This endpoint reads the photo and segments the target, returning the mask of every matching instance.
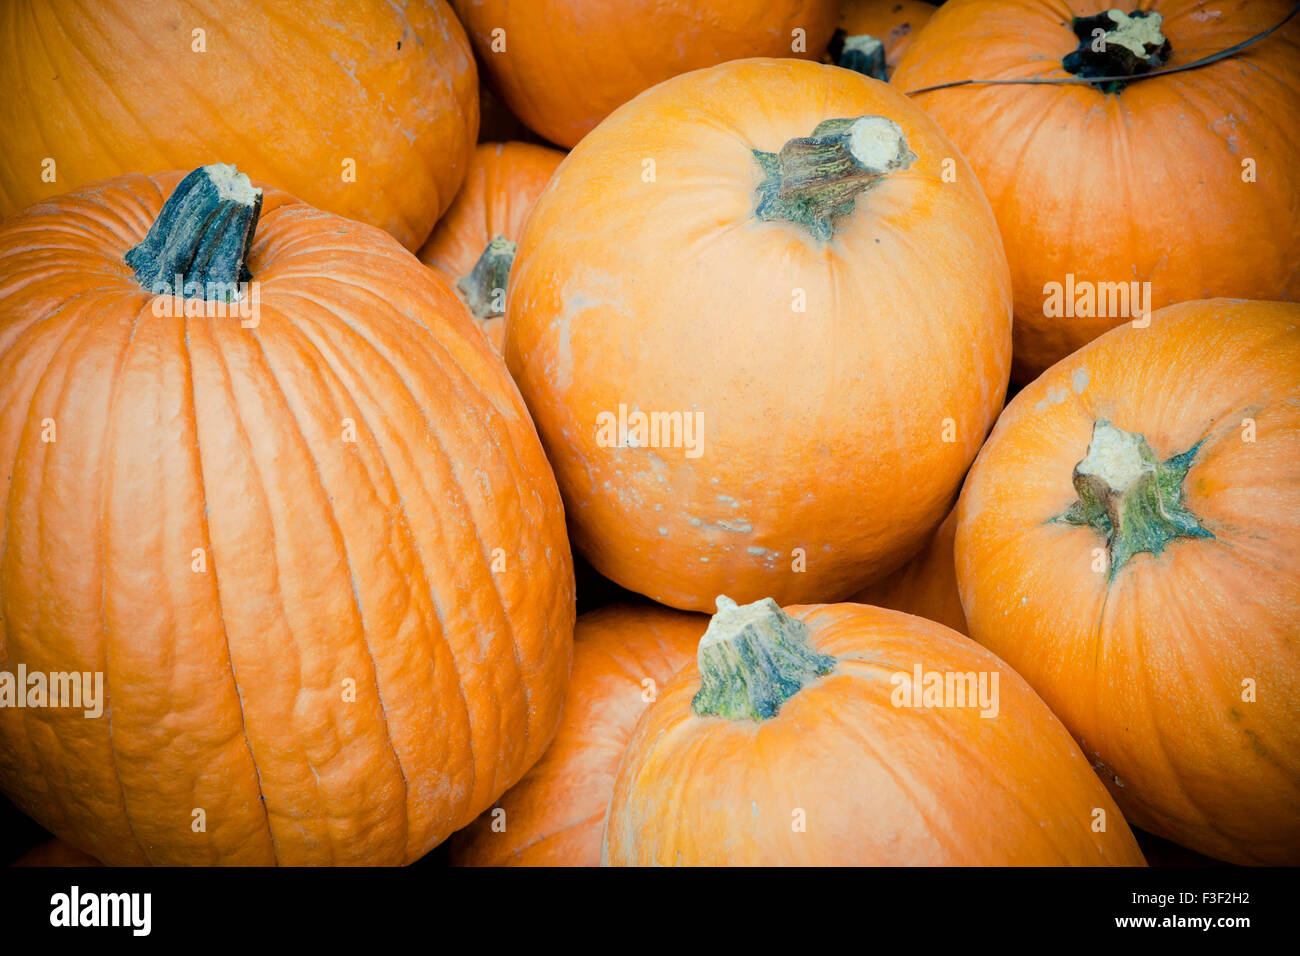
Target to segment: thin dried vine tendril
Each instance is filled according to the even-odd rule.
[[[1011,79],[969,79],[945,83],[908,91],[907,96],[943,89],[972,85],[1053,85],[1078,84],[1103,84],[1109,82],[1121,82],[1129,84],[1203,67],[1232,56],[1255,44],[1282,27],[1300,11],[1300,3],[1297,3],[1283,19],[1272,27],[1231,47],[1189,63],[1131,76],[1096,77],[1042,77]]]

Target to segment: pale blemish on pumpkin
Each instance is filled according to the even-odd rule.
[[[1210,124],[1210,130],[1223,139],[1232,155],[1236,156],[1240,155],[1238,136],[1239,132],[1238,119],[1235,115],[1230,114],[1222,117]]]
[[[657,528],[659,534],[666,537],[669,533],[669,529],[663,526]]]
[[[751,554],[761,556],[766,553],[766,549],[762,547],[752,545],[747,548],[747,552]]]
[[[1086,368],[1081,367],[1075,369],[1071,374],[1071,386],[1075,394],[1081,394],[1087,387],[1090,381],[1090,375]]]
[[[746,521],[733,521],[719,520],[716,525],[721,529],[738,533],[753,533],[753,528],[752,524]]]
[[[722,503],[728,505],[734,509],[739,508],[739,502],[731,496],[721,494],[717,496],[717,500]]]
[[[1063,388],[1054,387],[1048,389],[1047,396],[1034,404],[1035,411],[1043,411],[1047,408],[1065,401],[1069,393]]]

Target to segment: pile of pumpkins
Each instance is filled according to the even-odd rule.
[[[52,3],[0,25],[0,129],[0,672],[103,675],[103,714],[26,698],[0,707],[0,790],[84,861],[131,864],[410,864],[445,842],[458,864],[1143,865],[1130,823],[1214,858],[1245,864],[1300,864],[1300,23],[1287,0],[1158,0],[1138,8],[983,0],[623,0],[345,0],[302,6],[287,0],[109,1],[73,11]],[[574,552],[604,577],[647,599],[576,613]],[[1252,39],[1265,37],[1193,69],[1163,73]]]

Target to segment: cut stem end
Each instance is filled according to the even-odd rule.
[[[125,254],[124,261],[133,268],[136,281],[151,293],[233,302],[239,295],[239,286],[252,278],[246,262],[262,206],[263,192],[232,165],[213,164],[196,169],[183,178],[164,204],[144,240]]]
[[[518,245],[499,234],[489,242],[470,273],[460,279],[457,283],[457,290],[475,317],[481,320],[505,314],[504,303],[509,274]]]
[[[753,151],[766,175],[755,194],[755,215],[762,220],[786,220],[806,227],[818,240],[827,241],[833,236],[838,221],[854,211],[857,197],[885,177],[909,167],[918,158],[910,149],[903,131],[894,121],[882,116],[866,116],[849,119],[830,119],[819,124],[810,137],[789,140],[777,154]]]
[[[1079,499],[1063,517],[1068,523],[1090,526],[1106,538],[1110,557],[1109,570],[1111,577],[1136,554],[1144,551],[1159,555],[1170,542],[1179,538],[1213,537],[1184,505],[1183,484],[1197,448],[1160,462],[1143,435],[1119,429],[1103,418],[1096,421],[1086,456],[1073,468],[1073,483]]]
[[[717,599],[717,610],[698,646],[698,663],[701,685],[691,704],[695,715],[718,716],[733,720],[765,720],[776,716],[783,704],[814,679],[834,671],[836,658],[816,652],[808,642],[808,625],[788,615],[770,598],[739,606],[723,595]]]

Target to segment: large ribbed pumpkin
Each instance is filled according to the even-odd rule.
[[[418,247],[457,192],[472,150],[479,120],[476,69],[465,32],[444,0],[311,0],[98,0],[90,5],[64,0],[0,3],[0,87],[11,92],[0,98],[0,217],[87,183],[134,171],[188,168],[215,162],[234,162],[243,170],[323,209],[384,228],[411,250]]]
[[[481,143],[474,152],[465,184],[449,209],[418,253],[419,259],[438,271],[458,292],[498,351],[503,335],[504,300],[509,272],[523,228],[538,196],[544,190],[565,154],[558,150],[523,142]]]
[[[678,74],[739,58],[762,56],[820,58],[834,29],[838,0],[571,0],[452,0],[493,83],[512,110],[534,131],[561,146],[571,148],[611,111],[649,87]]]
[[[1143,865],[1143,858],[1126,822],[1063,726],[1027,684],[992,653],[941,625],[898,612],[854,604],[779,607],[769,599],[740,607],[720,596],[716,613],[699,645],[698,662],[684,668],[640,719],[617,772],[604,838],[603,861],[611,865]]]
[[[1213,300],[1180,304],[1156,312],[1148,329],[1114,329],[1049,370],[1012,400],[973,468],[959,503],[955,569],[972,636],[1014,665],[1070,728],[1132,823],[1208,855],[1240,863],[1300,864],[1300,304]]]
[[[1201,68],[1120,85],[975,85],[920,93],[916,97],[973,166],[998,218],[1013,278],[1015,295],[1015,379],[1026,381],[1105,331],[1149,308],[1216,296],[1300,300],[1300,98],[1300,20],[1295,20],[1239,54]],[[1140,4],[1151,16],[1132,16],[1134,7],[1109,0],[948,0],[912,43],[891,81],[904,92],[965,79],[1124,75],[1183,65],[1234,45],[1281,22],[1293,5],[1292,0],[1165,0]]]
[[[511,272],[503,353],[527,401],[559,478],[575,542],[597,570],[621,585],[683,610],[706,610],[723,590],[745,601],[772,594],[781,602],[841,599],[903,562],[941,521],[1002,403],[1010,362],[1010,285],[996,224],[972,174],[926,114],[889,86],[845,69],[794,60],[741,60],[667,80],[616,111],[570,154],[533,210]]]
[[[539,758],[555,729],[570,662],[574,606],[572,570],[558,492],[522,402],[509,377],[453,292],[388,235],[268,190],[262,195],[231,167],[211,166],[191,175],[124,176],[37,205],[0,225],[0,503],[0,671],[102,673],[102,715],[87,718],[82,708],[0,708],[0,785],[14,803],[59,837],[109,864],[402,864],[416,859],[486,808]],[[233,304],[204,298],[249,275],[252,281]],[[186,298],[151,293],[180,272]]]
[[[680,669],[695,658],[697,646],[709,619],[653,605],[613,605],[583,614],[577,621],[571,680],[556,738],[541,760],[489,810],[451,840],[451,860],[455,865],[599,866],[605,814],[613,788],[615,772],[639,716]]]

